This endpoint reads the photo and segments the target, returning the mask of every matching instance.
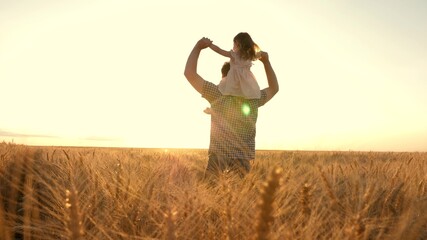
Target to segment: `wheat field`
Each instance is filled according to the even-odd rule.
[[[203,179],[207,158],[207,150],[161,149],[34,147],[0,142],[0,239],[8,240],[13,239],[427,239],[427,153],[263,151],[258,151],[250,173],[243,179],[229,172],[223,173],[214,185]]]

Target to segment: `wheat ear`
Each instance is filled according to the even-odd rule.
[[[78,194],[74,187],[72,187],[71,190],[66,190],[66,207],[68,210],[68,222],[67,224],[69,236],[69,240],[77,240],[82,239],[83,234],[82,221],[82,217],[80,212],[78,198]]]
[[[270,175],[268,181],[266,182],[261,190],[261,199],[258,205],[259,211],[256,227],[256,232],[255,239],[260,240],[269,239],[270,231],[270,226],[274,220],[273,211],[273,205],[276,192],[281,184],[281,181],[283,173],[283,168],[275,168]]]
[[[177,238],[176,233],[176,222],[177,212],[178,211],[169,209],[167,213],[164,214],[165,226],[166,226],[165,233],[165,239],[168,240],[174,240]]]
[[[309,217],[311,213],[310,202],[311,195],[310,190],[311,192],[311,186],[307,183],[305,183],[302,188],[300,193],[300,197],[299,201],[300,203],[301,209],[303,213],[304,218],[308,218]]]

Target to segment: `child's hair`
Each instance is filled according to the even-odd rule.
[[[257,54],[260,50],[259,46],[254,42],[249,34],[245,32],[241,32],[234,37],[233,41],[237,44],[239,48],[238,52],[243,60],[251,60],[253,61],[258,59],[258,54]]]

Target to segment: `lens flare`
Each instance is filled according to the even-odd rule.
[[[250,114],[251,110],[249,104],[245,103],[243,103],[242,106],[241,110],[243,114],[243,115],[248,116]]]

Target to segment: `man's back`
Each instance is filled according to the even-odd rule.
[[[225,96],[220,93],[217,86],[212,83],[206,81],[203,88],[203,97],[207,99],[211,104],[211,130],[209,151],[216,154],[229,159],[235,159],[250,160],[255,158],[255,146],[256,124],[258,113],[258,108],[265,103],[266,95],[262,90],[261,99],[245,99],[241,97],[229,96]]]

